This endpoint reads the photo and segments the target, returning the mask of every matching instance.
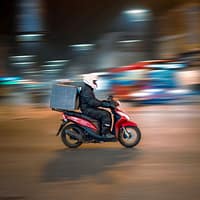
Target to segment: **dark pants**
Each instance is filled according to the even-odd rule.
[[[101,126],[101,132],[102,134],[106,134],[106,133],[110,132],[111,124],[111,116],[110,112],[107,111],[102,109],[96,109],[90,108],[85,111],[83,111],[84,114],[94,119],[95,119],[100,122]]]

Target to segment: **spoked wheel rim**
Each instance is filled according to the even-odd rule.
[[[128,143],[126,144],[131,144],[135,142],[137,138],[137,134],[135,130],[134,129],[129,127],[126,127],[122,129],[123,133],[122,136],[122,140],[124,140],[124,142]]]
[[[67,124],[63,129],[61,134],[61,138],[64,144],[69,147],[72,148],[76,148],[82,144],[82,141],[78,141],[80,140],[74,138],[69,135],[69,131],[71,132],[75,132],[76,134],[80,133],[78,127],[75,126],[77,125],[71,124]]]
[[[120,132],[119,138],[119,142],[124,146],[128,148],[131,147],[135,146],[139,143],[141,138],[141,134],[139,129],[138,127],[130,126],[126,126],[128,127],[123,127]]]
[[[79,141],[78,140],[73,138],[69,135],[68,134],[67,130],[65,129],[64,131],[66,139],[72,144],[77,144]],[[70,131],[73,131],[73,129],[70,129]]]

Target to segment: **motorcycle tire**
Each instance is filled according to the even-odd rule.
[[[76,134],[81,134],[80,130],[79,126],[78,128],[75,124],[67,124],[62,128],[61,133],[61,139],[64,144],[65,145],[70,148],[78,148],[82,143],[83,142],[79,140],[71,137],[67,132],[68,131],[74,132]]]
[[[125,127],[120,129],[119,135],[118,139],[121,144],[127,148],[131,148],[135,146],[140,142],[141,138],[141,133],[138,127],[132,126],[127,126]]]

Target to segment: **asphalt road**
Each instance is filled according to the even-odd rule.
[[[73,150],[66,148],[61,142],[60,138],[55,136],[59,124],[60,114],[45,108],[13,107],[0,107],[0,114],[0,200],[18,199],[57,200],[84,200],[88,199],[119,200],[129,199],[146,200],[200,200],[200,118],[200,105],[182,106],[158,106],[134,108],[130,108],[125,105],[124,108],[138,124],[142,133],[142,141],[136,148],[130,149],[123,148],[119,143],[85,144],[78,149]]]

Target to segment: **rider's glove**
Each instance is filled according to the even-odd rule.
[[[110,108],[113,108],[113,110],[116,106],[115,102],[110,102]]]
[[[106,100],[102,101],[102,107],[109,108],[115,108],[116,107],[114,102],[110,101],[104,101]]]

